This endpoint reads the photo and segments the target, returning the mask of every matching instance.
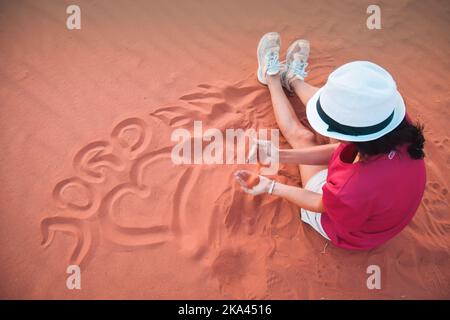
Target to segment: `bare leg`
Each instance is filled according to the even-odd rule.
[[[313,86],[306,83],[306,82],[297,79],[293,81],[292,80],[291,86],[294,90],[296,94],[300,99],[305,106],[311,97],[316,93],[319,88]]]
[[[279,74],[273,76],[267,76],[268,87],[271,94],[271,98],[276,120],[283,135],[291,146],[294,148],[301,148],[316,145],[314,132],[312,132],[299,121],[293,108],[286,96],[281,85]],[[292,82],[295,91],[305,105],[310,98],[319,89],[298,80]],[[299,165],[300,175],[301,175],[302,185],[305,186],[308,180],[317,172],[326,168],[325,166]]]

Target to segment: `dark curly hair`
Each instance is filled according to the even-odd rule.
[[[410,123],[405,117],[401,123],[392,131],[381,137],[375,140],[364,142],[354,142],[362,160],[367,159],[368,157],[380,154],[387,154],[391,151],[404,144],[408,144],[407,151],[412,159],[422,159],[425,155],[423,149],[425,141],[423,134],[423,130],[424,126],[418,122],[415,124]]]

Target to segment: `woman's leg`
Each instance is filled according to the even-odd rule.
[[[299,121],[293,108],[285,94],[280,81],[280,77],[278,74],[273,76],[267,76],[268,87],[271,94],[271,98],[276,120],[283,135],[291,146],[294,148],[301,148],[316,145],[314,132],[312,132]],[[310,98],[318,89],[299,80],[294,80],[292,85],[296,93],[305,105]],[[309,179],[316,173],[326,168],[326,166],[299,165],[300,172],[303,188]]]
[[[300,99],[305,106],[306,106],[309,99],[320,89],[317,87],[315,87],[303,81],[296,79],[291,82],[291,88],[293,88],[295,93]]]

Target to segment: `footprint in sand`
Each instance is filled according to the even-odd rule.
[[[289,300],[298,298],[297,295],[291,287],[291,285],[277,272],[269,269],[266,281],[267,283],[267,297],[270,297],[278,299],[289,299]]]
[[[447,188],[442,187],[440,183],[436,181],[429,181],[426,185],[425,192],[422,203],[425,209],[432,217],[439,221],[448,221],[450,216],[449,200],[449,193]]]
[[[437,139],[433,140],[433,142],[437,147],[438,148],[442,150],[447,149],[449,145],[448,146],[449,140],[446,136],[445,138],[441,139]]]
[[[245,253],[244,251],[237,249],[223,249],[217,256],[212,264],[212,268],[213,276],[217,278],[221,284],[228,283],[239,282],[245,275],[248,271],[248,265],[250,261],[249,257]]]
[[[218,281],[220,290],[225,294],[230,296],[244,298],[246,299],[257,298],[257,293],[252,292],[248,292],[245,290],[247,286],[243,282],[243,280],[248,278],[251,273],[250,266],[255,263],[254,258],[247,252],[238,248],[225,248],[218,253],[212,264],[211,269],[213,278]]]

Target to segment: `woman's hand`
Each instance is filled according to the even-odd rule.
[[[281,197],[302,208],[315,212],[324,212],[324,208],[322,200],[322,194],[318,193],[298,187],[279,183],[250,171],[244,170],[235,171],[235,178],[240,183],[241,187],[245,192],[255,196],[266,193]]]
[[[265,193],[269,193],[270,189],[274,187],[272,186],[274,181],[261,175],[257,175],[250,171],[244,170],[240,170],[235,172],[235,177],[241,186],[241,187],[245,192],[255,196]]]
[[[251,149],[250,148],[248,159],[245,161],[248,163],[255,163],[259,160],[260,163],[266,164],[279,163],[279,149],[274,145],[272,141],[254,139]]]

